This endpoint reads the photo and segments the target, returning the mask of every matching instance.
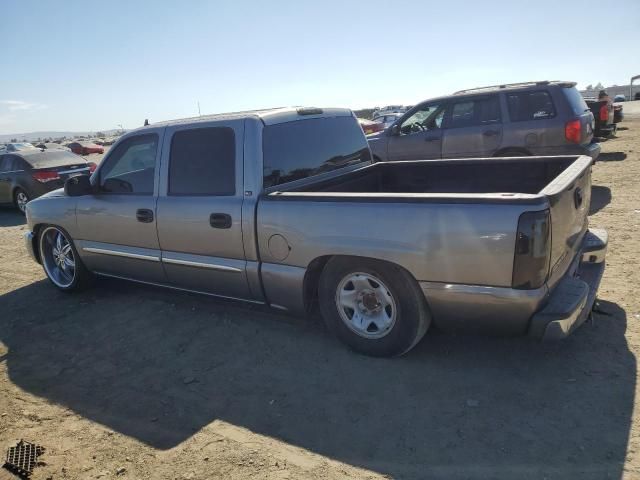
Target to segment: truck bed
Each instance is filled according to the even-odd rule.
[[[424,193],[433,194],[442,193],[477,194],[510,192],[511,193],[538,194],[572,164],[578,157],[567,157],[535,157],[441,160],[393,162],[376,163],[369,166],[338,177],[291,190],[293,192],[341,192],[364,193]]]

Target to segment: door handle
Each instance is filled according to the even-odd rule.
[[[227,229],[232,226],[232,218],[230,215],[223,213],[212,213],[210,216],[210,226],[214,228]]]
[[[138,209],[136,213],[136,217],[139,222],[145,223],[149,223],[153,222],[154,218],[154,215],[152,210],[148,209]]]
[[[488,131],[484,131],[483,134],[485,136],[495,136],[499,134],[499,132],[494,130],[486,130]]]

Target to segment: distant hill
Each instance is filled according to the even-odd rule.
[[[0,134],[0,142],[9,142],[13,139],[20,141],[24,140],[31,141],[36,141],[39,139],[54,138],[52,139],[64,137],[71,138],[81,136],[94,136],[98,131],[71,132],[69,131],[39,131],[37,132],[18,133],[10,134]],[[110,130],[98,130],[108,136],[120,131],[117,129],[112,129]]]

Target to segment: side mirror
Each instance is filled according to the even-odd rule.
[[[393,124],[390,129],[390,134],[396,136],[400,134],[400,125],[398,124]]]
[[[64,191],[66,195],[74,197],[75,196],[81,196],[90,194],[94,190],[90,182],[90,177],[87,175],[79,175],[66,179],[64,186]]]

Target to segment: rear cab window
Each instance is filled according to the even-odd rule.
[[[263,132],[264,188],[267,188],[331,171],[347,166],[370,161],[370,153],[366,139],[357,121],[352,116],[346,117],[326,117],[300,120],[265,126]]]
[[[509,116],[512,122],[550,119],[556,116],[556,111],[551,96],[548,91],[541,90],[539,91],[533,91],[510,93],[506,94]]]
[[[234,130],[229,127],[208,127],[177,131],[172,137],[169,165],[169,175],[168,196],[235,196],[235,137]]]

